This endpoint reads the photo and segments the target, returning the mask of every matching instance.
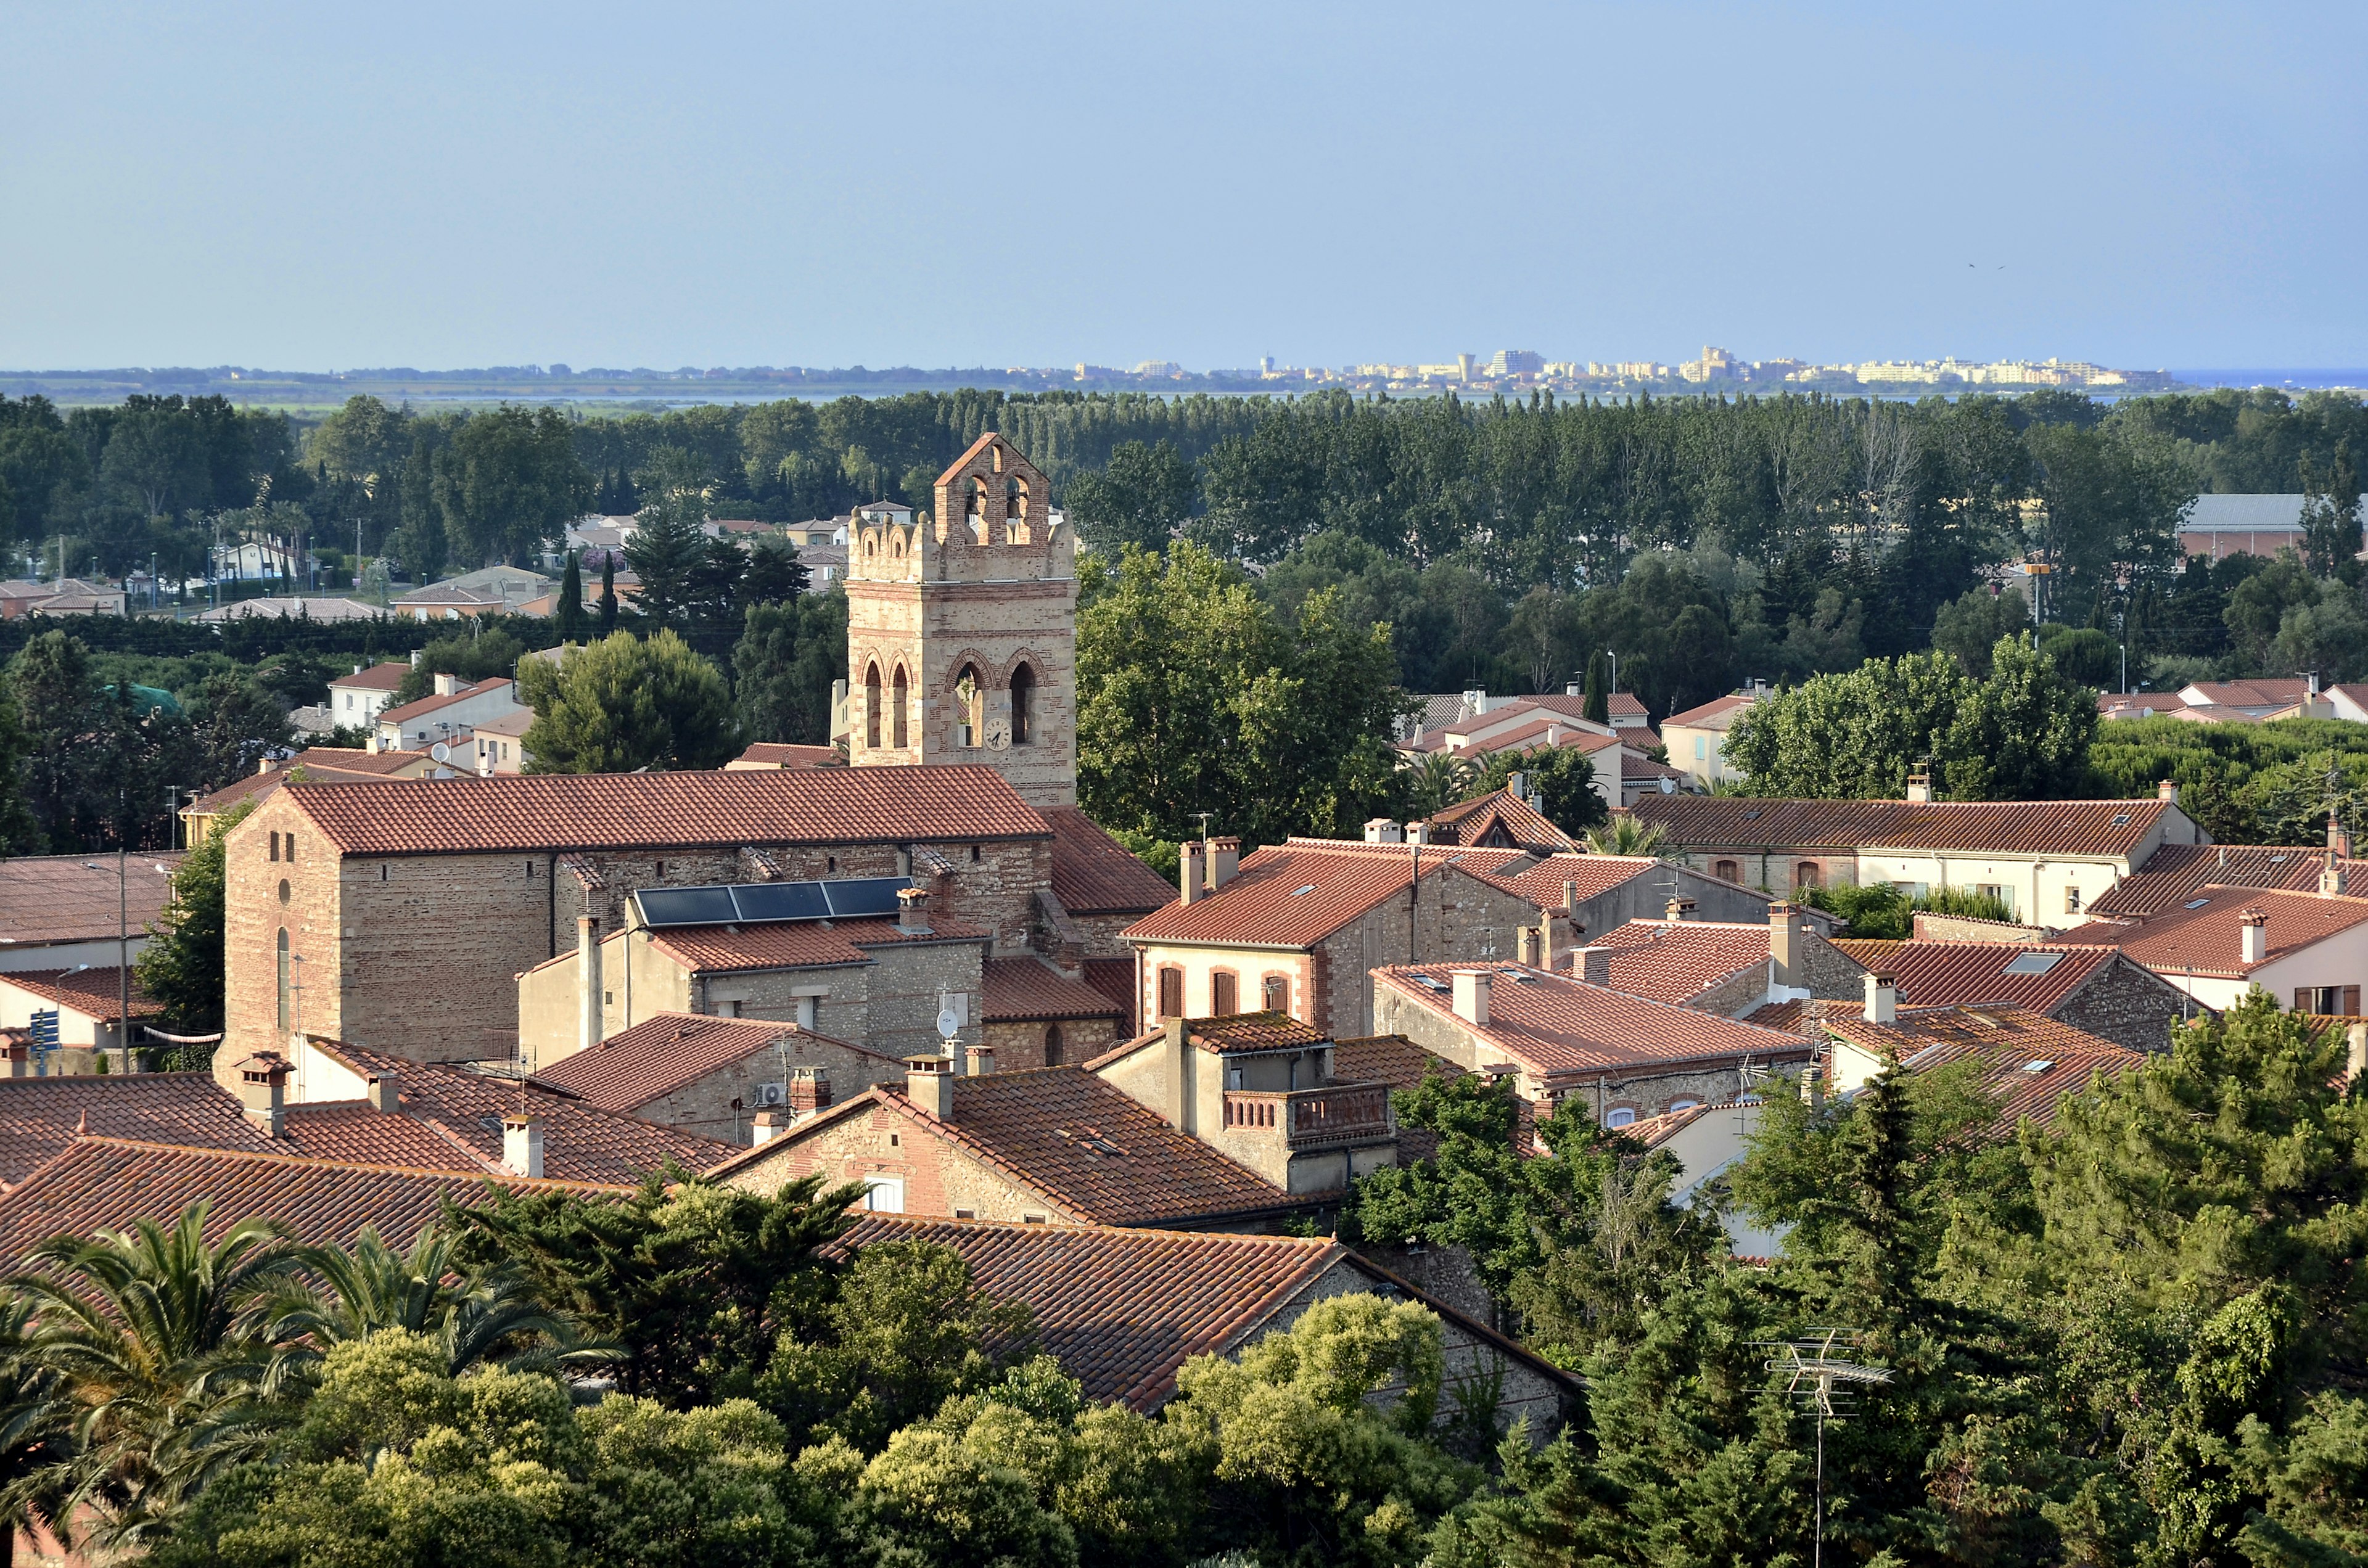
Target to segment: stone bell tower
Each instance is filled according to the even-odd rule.
[[[849,761],[855,766],[972,764],[995,767],[1031,805],[1076,804],[1075,630],[1076,597],[1073,540],[1067,526],[1051,520],[1045,477],[1001,437],[991,432],[983,436],[936,481],[934,512],[904,519],[897,511],[863,512],[848,541],[846,574],[849,653],[848,732]]]

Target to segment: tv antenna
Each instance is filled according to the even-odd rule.
[[[1863,1331],[1836,1327],[1811,1328],[1810,1337],[1793,1341],[1752,1342],[1775,1352],[1765,1364],[1768,1370],[1788,1374],[1787,1395],[1806,1404],[1815,1414],[1816,1427],[1816,1503],[1813,1568],[1821,1568],[1824,1508],[1824,1438],[1827,1423],[1845,1419],[1857,1413],[1857,1394],[1861,1386],[1889,1384],[1891,1370],[1844,1358],[1865,1344]]]

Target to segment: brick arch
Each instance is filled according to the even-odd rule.
[[[1047,659],[1031,649],[1024,648],[1011,655],[998,665],[990,667],[985,661],[980,661],[982,670],[990,670],[995,689],[1008,689],[1012,677],[1021,665],[1026,665],[1035,672],[1039,687],[1042,686],[1047,666]]]
[[[980,674],[983,690],[1001,689],[1002,677],[996,664],[973,646],[966,645],[947,656],[945,667],[947,672],[944,692],[951,693],[958,683],[961,671],[966,665],[976,667]]]

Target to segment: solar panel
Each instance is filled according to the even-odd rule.
[[[738,915],[729,887],[710,887],[647,889],[635,893],[645,925],[662,926],[732,923]]]
[[[816,883],[826,893],[832,916],[842,918],[891,916],[898,913],[897,892],[912,885],[908,878],[890,877],[864,879],[847,879]]]
[[[821,919],[831,913],[828,902],[819,882],[802,881],[737,885],[730,890],[738,907],[738,918],[746,923]]]
[[[2059,951],[2033,951],[2019,954],[2004,967],[2003,972],[2007,974],[2030,975],[2043,975],[2048,972],[2066,956]]]
[[[641,890],[634,894],[644,924],[652,927],[711,925],[775,923],[840,918],[877,918],[897,915],[897,892],[912,884],[907,877],[885,877]]]

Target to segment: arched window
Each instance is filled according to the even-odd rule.
[[[1739,863],[1731,859],[1723,859],[1716,862],[1714,868],[1714,875],[1731,882],[1740,882]]]
[[[954,691],[956,705],[956,745],[966,748],[976,747],[983,742],[983,684],[974,665],[965,665],[957,677]]]
[[[1607,1112],[1604,1120],[1607,1127],[1614,1129],[1625,1128],[1634,1124],[1637,1119],[1636,1109],[1632,1107],[1614,1107]]]
[[[1821,869],[1817,862],[1803,861],[1795,865],[1793,884],[1796,889],[1814,889],[1821,886]]]
[[[1031,538],[1029,510],[1029,491],[1026,483],[1014,474],[1006,479],[1006,532],[1007,543],[1029,543]]]
[[[1271,974],[1264,977],[1262,1006],[1264,1010],[1271,1012],[1289,1012],[1289,982],[1287,976]]]
[[[908,746],[908,700],[909,684],[905,669],[900,664],[894,673],[892,692],[892,711],[893,746],[899,748]]]
[[[868,665],[865,680],[866,744],[876,749],[882,744],[882,695],[881,673],[876,662]]]
[[[983,545],[987,542],[987,528],[985,511],[987,492],[986,482],[982,478],[973,475],[966,503],[966,524],[973,543]]]
[[[1058,1025],[1048,1025],[1045,1031],[1043,1048],[1043,1061],[1045,1066],[1057,1066],[1062,1064],[1064,1045],[1061,1029]]]
[[[289,934],[285,928],[279,928],[277,937],[277,961],[278,1028],[283,1034],[290,1028],[290,952]]]
[[[1011,741],[1014,745],[1028,744],[1032,738],[1032,699],[1035,679],[1031,667],[1023,663],[1013,673],[1010,683]]]

